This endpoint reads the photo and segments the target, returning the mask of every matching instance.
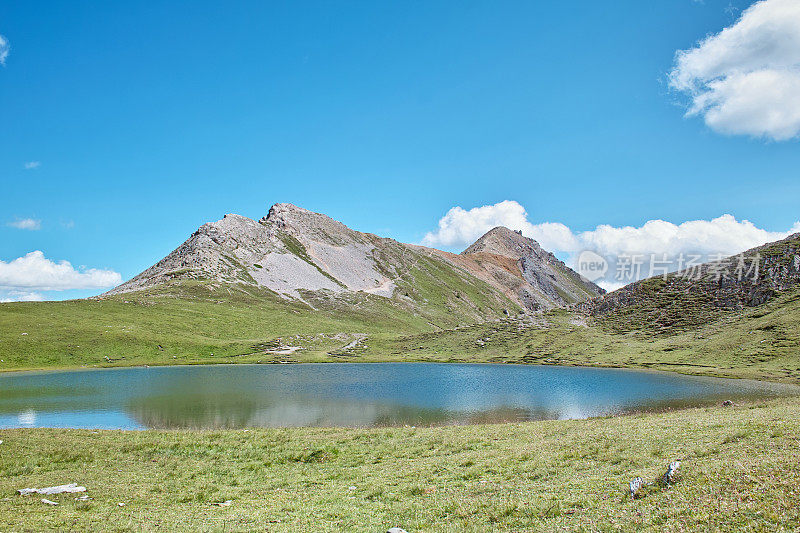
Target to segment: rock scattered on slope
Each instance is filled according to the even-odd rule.
[[[680,461],[671,461],[667,466],[667,470],[663,477],[665,485],[669,485],[675,481],[677,477],[678,471],[680,469],[681,465]]]

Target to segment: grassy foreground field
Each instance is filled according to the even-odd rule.
[[[0,431],[0,530],[29,531],[53,530],[318,531],[384,531],[395,525],[410,531],[516,531],[567,530],[680,531],[700,528],[727,531],[796,530],[800,525],[800,401],[790,398],[731,407],[716,407],[587,420],[429,428],[232,430],[228,431],[146,431],[140,432],[18,429]],[[87,486],[90,500],[81,503],[72,495],[48,496],[60,505],[44,505],[37,496],[18,496],[17,488],[50,486],[70,482]],[[633,501],[626,494],[628,481],[637,475],[651,481],[662,475],[668,460],[683,460],[679,481],[669,488],[655,484]],[[225,508],[212,504],[232,500]]]
[[[380,531],[399,525],[408,531],[669,530],[794,530],[800,528],[800,401],[790,398],[726,408],[717,407],[589,420],[430,428],[171,431],[0,430],[0,530],[41,530]],[[424,316],[380,298],[361,297],[350,303],[315,301],[316,308],[246,291],[215,292],[197,285],[178,294],[166,290],[84,301],[0,304],[0,370],[177,364],[368,361],[500,362],[641,367],[701,374],[800,382],[800,291],[787,292],[759,307],[720,313],[707,323],[655,332],[639,330],[561,310],[536,317],[515,317],[465,326],[451,310],[464,302],[448,293]],[[625,496],[628,481],[637,475],[654,481],[674,458],[683,461],[681,481],[669,488],[653,485],[636,501]],[[51,486],[71,482],[88,486],[90,501],[77,501],[74,495],[51,496],[57,507],[14,493],[19,488]],[[230,499],[230,506],[213,505]]]

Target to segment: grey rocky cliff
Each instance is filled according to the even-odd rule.
[[[444,269],[468,284],[482,284],[496,302],[507,299],[530,311],[539,311],[587,300],[601,293],[599,287],[584,281],[574,272],[535,242],[504,228],[495,228],[460,255],[408,244],[353,230],[328,216],[281,202],[271,207],[267,215],[258,221],[234,214],[227,215],[221,220],[203,225],[175,250],[152,267],[107,294],[116,294],[158,287],[175,281],[196,280],[218,285],[243,284],[267,289],[286,299],[303,299],[308,292],[345,296],[352,293],[363,293],[392,298],[396,296],[400,285],[406,286],[399,298],[413,299],[415,272],[423,269],[428,276],[435,276],[436,269]],[[468,304],[478,314],[480,305]]]
[[[269,214],[258,222],[243,216],[231,214],[216,222],[205,224],[171,254],[134,278],[109,292],[113,294],[149,288],[174,279],[197,279],[219,283],[244,283],[266,288],[282,296],[299,299],[299,290],[316,291],[325,290],[333,292],[362,291],[391,296],[394,288],[390,280],[377,269],[372,253],[374,249],[370,236],[354,231],[326,216],[288,204],[277,204],[270,209]]]
[[[535,241],[505,227],[496,227],[488,232],[463,252],[465,256],[487,254],[509,258],[515,261],[524,281],[516,290],[519,298],[526,303],[526,307],[533,309],[548,309],[558,307],[566,307],[601,295],[606,292],[595,284],[583,278],[551,253],[545,250]]]

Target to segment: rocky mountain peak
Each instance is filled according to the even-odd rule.
[[[522,235],[521,231],[515,231],[505,227],[499,226],[490,230],[461,253],[464,254],[487,253],[518,259],[533,254],[539,254],[544,252],[539,244],[534,240]]]
[[[218,231],[234,231],[238,228],[245,227],[251,227],[255,224],[258,224],[254,220],[244,216],[232,213],[230,213],[223,216],[223,218],[217,221],[204,224],[199,230],[208,229],[214,229]]]
[[[318,240],[332,244],[341,244],[352,241],[361,241],[360,233],[353,230],[326,215],[308,210],[289,203],[276,203],[270,209],[267,216],[262,218],[259,222],[264,225],[288,232],[304,241],[309,240]]]
[[[500,256],[514,261],[524,283],[515,289],[518,297],[528,309],[538,310],[556,307],[565,307],[605,293],[603,289],[581,277],[551,253],[543,249],[536,241],[506,227],[494,227],[464,251],[460,256],[470,258],[490,256]]]
[[[300,217],[314,215],[313,212],[290,203],[276,203],[269,208],[267,216],[262,218],[262,222],[269,222],[279,224],[288,220],[296,219]]]
[[[205,224],[167,257],[110,293],[119,293],[193,280],[222,286],[232,284],[262,287],[284,298],[308,301],[333,297],[346,303],[358,293],[394,298],[397,305],[427,306],[428,296],[423,295],[425,284],[449,287],[440,276],[485,292],[497,305],[505,307],[512,301],[526,309],[536,311],[566,306],[592,298],[602,292],[598,287],[580,280],[579,276],[532,240],[505,227],[494,228],[460,255],[402,243],[353,230],[328,216],[287,203],[277,203],[258,221],[231,213],[218,221]],[[453,296],[449,306],[467,306],[479,318],[482,304],[467,301],[460,296]],[[397,287],[403,287],[402,297],[395,297]]]

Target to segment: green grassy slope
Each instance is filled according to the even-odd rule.
[[[759,307],[720,313],[716,320],[690,330],[656,334],[643,330],[620,333],[613,324],[565,311],[553,311],[532,324],[512,320],[483,324],[441,332],[411,335],[388,339],[379,349],[396,357],[408,357],[415,360],[526,363],[638,367],[697,374],[767,379],[800,383],[800,289],[788,292]]]
[[[0,304],[0,368],[7,369],[156,364],[345,361],[417,361],[496,362],[644,367],[700,374],[800,382],[800,290],[790,291],[759,307],[721,313],[716,320],[687,331],[653,334],[645,330],[621,333],[611,324],[565,311],[554,311],[531,322],[512,319],[458,327],[458,318],[447,321],[449,300],[459,301],[449,288],[442,289],[437,312],[424,315],[402,310],[382,297],[365,297],[352,305],[336,300],[314,310],[300,303],[288,303],[270,294],[231,290],[223,299],[218,291],[209,291],[202,283],[192,287],[196,298],[187,298],[188,287],[183,288],[180,299],[170,292],[133,293],[100,301],[91,300],[48,303]],[[302,346],[301,350],[287,357],[264,352],[279,345]],[[366,335],[362,343],[343,351],[356,333]]]
[[[144,364],[224,361],[226,356],[250,353],[252,345],[284,335],[361,330],[377,331],[383,317],[377,316],[371,323],[354,311],[349,314],[315,313],[307,306],[283,302],[270,293],[240,290],[211,292],[202,284],[184,285],[180,299],[169,291],[153,291],[133,293],[100,300],[80,300],[61,302],[3,304],[0,308],[0,354],[2,368],[47,367],[63,367],[87,364],[106,364],[106,356],[118,364]],[[412,329],[412,324],[402,324]]]
[[[485,283],[442,266],[443,262],[421,258],[404,274],[395,298],[390,299],[363,293],[339,295],[303,294],[312,307],[301,302],[283,300],[271,292],[243,284],[219,286],[197,281],[176,281],[159,289],[134,292],[92,300],[0,304],[0,369],[75,367],[85,365],[111,366],[120,365],[271,361],[275,358],[264,354],[264,349],[290,341],[284,337],[302,335],[305,360],[326,360],[328,352],[348,344],[351,339],[331,339],[320,336],[357,333],[380,337],[450,328],[487,317],[504,316],[504,308],[516,313],[518,309],[512,302],[498,295]]]
[[[311,428],[239,431],[172,431],[0,430],[0,530],[47,530],[324,531],[384,531],[395,525],[410,531],[689,531],[771,531],[800,529],[800,509],[797,505],[800,471],[800,404],[793,398],[726,408],[718,407],[600,419],[428,428],[336,429]],[[70,482],[87,486],[90,500],[81,503],[72,495],[47,496],[59,506],[43,505],[38,497],[16,495],[17,488],[50,486]],[[636,476],[653,481],[662,475],[669,460],[682,459],[679,480],[668,489],[656,483],[633,501],[626,493],[629,480]],[[232,500],[226,508],[212,504]]]
[[[271,292],[245,284],[228,285],[197,281],[174,281],[159,289],[127,293],[102,299],[61,302],[0,304],[0,370],[92,366],[199,363],[341,361],[452,361],[635,366],[714,375],[800,381],[800,288],[793,284],[794,266],[778,254],[771,264],[765,252],[762,269],[780,269],[758,283],[756,289],[785,280],[790,288],[770,291],[770,301],[754,307],[730,308],[714,304],[715,295],[699,288],[675,294],[678,283],[655,278],[635,284],[623,297],[636,296],[625,306],[616,295],[615,310],[588,317],[565,311],[554,311],[531,320],[519,318],[519,308],[483,282],[438,258],[389,243],[381,246],[381,263],[393,265],[397,288],[392,299],[361,293],[303,293],[304,302],[282,300]],[[797,244],[795,237],[759,249],[770,253]],[[301,346],[294,354],[278,356],[268,351],[278,346]],[[357,339],[362,341],[344,349]]]

